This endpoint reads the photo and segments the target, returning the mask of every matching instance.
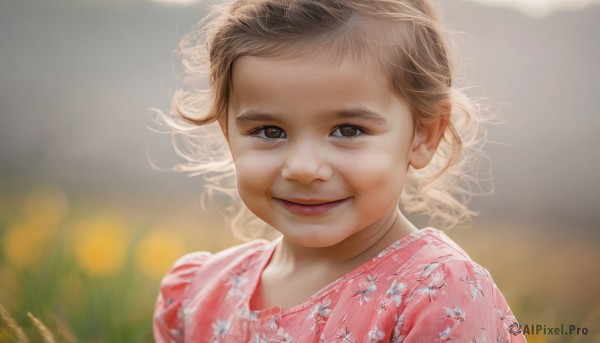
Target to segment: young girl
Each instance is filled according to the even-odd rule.
[[[419,230],[400,212],[425,213],[452,226],[473,214],[461,200],[467,192],[459,183],[475,155],[461,150],[481,146],[479,125],[483,120],[460,92],[452,88],[452,74],[447,49],[436,13],[429,0],[236,0],[217,11],[198,42],[192,33],[181,47],[189,82],[199,88],[204,47],[207,51],[210,92],[178,91],[174,103],[174,113],[198,127],[217,122],[227,142],[235,168],[237,189],[243,202],[254,215],[283,234],[273,241],[257,240],[216,253],[194,252],[180,259],[162,281],[154,319],[154,335],[157,342],[429,342],[452,340],[458,342],[525,341],[513,314],[489,274],[443,233],[431,227]],[[226,164],[211,163],[218,168]]]

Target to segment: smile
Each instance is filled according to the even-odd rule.
[[[286,200],[278,198],[274,198],[274,200],[287,210],[292,213],[298,215],[311,216],[322,215],[327,213],[345,202],[350,198],[345,198],[340,200],[332,201],[310,200]]]

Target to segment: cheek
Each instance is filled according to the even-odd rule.
[[[377,146],[377,149],[371,149],[358,153],[354,153],[351,157],[349,156],[339,163],[346,164],[347,175],[354,186],[364,192],[375,192],[373,191],[388,193],[393,192],[397,193],[401,192],[407,170],[408,162],[408,151],[405,145],[399,144],[396,145],[388,143]]]
[[[406,174],[404,164],[397,161],[391,160],[385,155],[370,155],[366,163],[353,171],[353,183],[363,192],[368,193],[377,192],[381,195],[392,193],[397,193],[401,192],[403,183]]]
[[[243,198],[254,195],[257,193],[264,194],[269,190],[270,186],[279,173],[278,158],[270,153],[251,152],[253,153],[245,153],[237,154],[234,159],[238,189]]]

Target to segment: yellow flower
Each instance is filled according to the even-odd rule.
[[[136,255],[136,262],[143,273],[147,276],[152,278],[159,279],[167,272],[176,259],[184,254],[185,250],[183,241],[176,236],[164,230],[156,229],[147,234],[142,240],[137,248]]]
[[[75,246],[75,255],[81,267],[90,274],[96,276],[107,276],[116,274],[122,267],[126,257],[127,248],[129,237],[125,223],[119,218],[115,216],[106,216],[79,223],[74,242]]]
[[[30,266],[36,261],[43,249],[45,240],[45,230],[37,227],[19,223],[8,229],[2,241],[5,255],[8,261],[13,265],[20,268]]]

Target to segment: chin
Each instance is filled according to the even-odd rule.
[[[303,247],[312,248],[323,248],[333,246],[345,240],[348,236],[337,234],[332,234],[337,231],[335,228],[319,226],[317,227],[302,227],[306,225],[298,225],[292,230],[278,230],[286,239],[295,244]]]

